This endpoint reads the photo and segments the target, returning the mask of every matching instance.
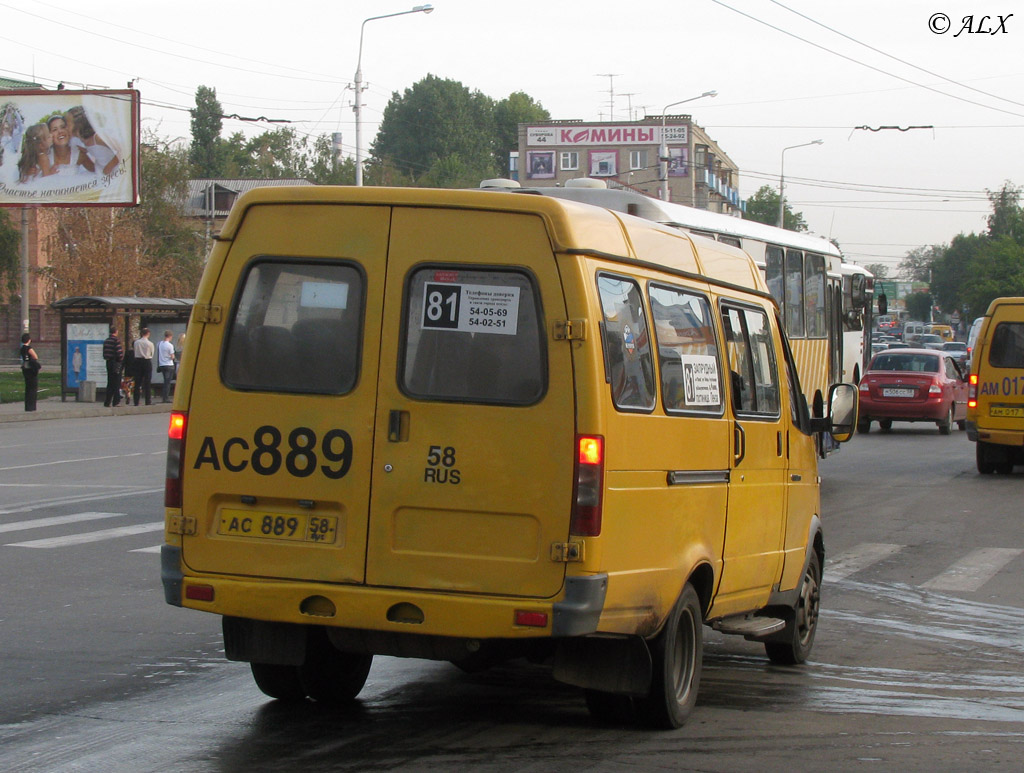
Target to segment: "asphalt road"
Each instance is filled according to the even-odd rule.
[[[446,663],[378,658],[357,704],[345,712],[279,706],[258,692],[245,665],[224,661],[217,618],[164,605],[158,575],[166,415],[117,415],[0,425],[0,771],[306,771],[375,770],[612,771],[646,769],[726,771],[803,769],[874,770],[1016,769],[1024,752],[1024,540],[1020,505],[1024,474],[981,477],[974,470],[973,447],[960,431],[944,438],[931,426],[896,423],[893,433],[859,436],[822,465],[827,552],[822,619],[810,665],[793,669],[770,666],[760,645],[706,631],[705,668],[697,710],[685,728],[667,733],[592,724],[579,691],[554,682],[543,667],[517,664],[469,675]]]

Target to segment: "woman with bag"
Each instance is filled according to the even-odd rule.
[[[23,333],[21,339],[22,343],[20,350],[22,372],[25,382],[25,411],[35,411],[36,407],[38,387],[38,374],[41,368],[38,356],[31,345],[31,338],[29,333]]]

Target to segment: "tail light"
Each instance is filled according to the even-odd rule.
[[[182,508],[182,482],[184,462],[187,424],[187,412],[171,412],[169,425],[165,481],[165,507],[174,508]]]
[[[972,408],[976,408],[978,403],[977,400],[978,386],[977,388],[978,380],[978,375],[972,372],[969,376],[968,399],[968,407]]]
[[[941,395],[943,391],[942,385],[937,381],[933,381],[928,390],[929,395]]]
[[[582,436],[577,436],[576,478],[574,489],[574,504],[570,527],[571,534],[578,536],[600,536],[602,525],[603,484],[604,470],[604,440],[602,436]]]

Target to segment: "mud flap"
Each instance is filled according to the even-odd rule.
[[[652,658],[645,640],[636,636],[617,638],[596,637],[565,639],[558,641],[555,657],[553,676],[558,681],[580,687],[609,693],[642,696],[649,692],[652,675]]]
[[[308,626],[284,623],[277,623],[225,616],[222,620],[226,659],[234,661],[241,661],[253,663],[300,666],[305,661]]]

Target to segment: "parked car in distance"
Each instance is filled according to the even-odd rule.
[[[886,350],[875,355],[860,382],[860,412],[858,422],[858,432],[869,433],[872,421],[878,421],[881,431],[890,431],[893,421],[924,422],[936,422],[941,434],[950,435],[954,421],[961,430],[965,428],[968,388],[966,376],[958,367],[951,353],[921,348],[904,348],[896,350]]]
[[[915,343],[916,347],[941,350],[946,342],[944,340],[940,335],[931,333],[926,333],[919,335]]]
[[[966,376],[969,369],[969,351],[966,342],[948,341],[942,346],[942,351],[949,352],[957,361]]]

